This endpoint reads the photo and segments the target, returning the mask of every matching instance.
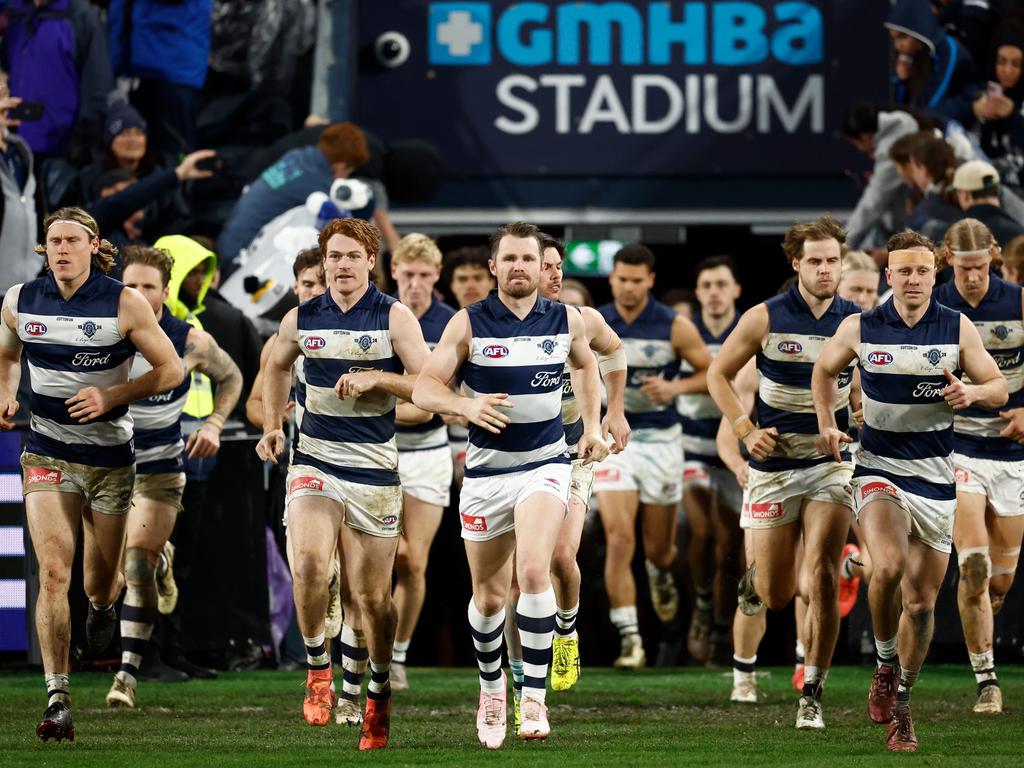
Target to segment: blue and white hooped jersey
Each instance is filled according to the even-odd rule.
[[[676,408],[682,431],[682,446],[686,460],[698,461],[711,466],[725,467],[717,453],[716,438],[722,414],[709,393],[698,394],[679,395],[676,399]],[[739,320],[738,313],[730,324],[718,337],[711,334],[705,325],[700,315],[694,318],[694,322],[713,359],[716,356],[725,340],[735,328]],[[679,378],[685,379],[694,375],[694,369],[687,360],[681,360]]]
[[[942,371],[959,369],[960,313],[931,300],[923,317],[910,329],[900,317],[891,299],[861,316],[859,360],[864,416],[854,476],[881,476],[911,494],[935,500],[955,500],[953,412],[941,393],[948,383]]]
[[[24,348],[30,374],[33,402],[27,451],[74,463],[110,468],[130,466],[135,460],[132,436],[133,425],[127,404],[116,407],[89,423],[81,424],[70,416],[65,401],[84,387],[106,388],[127,383],[135,348],[119,328],[118,311],[123,284],[94,269],[85,282],[68,301],[64,300],[51,273],[21,285],[16,299],[17,331]]]
[[[465,473],[466,478],[489,476],[529,470],[547,464],[568,462],[561,413],[562,379],[570,345],[566,306],[539,296],[530,312],[522,321],[501,302],[495,290],[487,298],[467,308],[472,337],[469,355],[461,370],[463,391],[470,397],[501,392],[507,393],[514,407],[506,412],[512,421],[496,435],[470,423]]]
[[[778,431],[775,448],[765,461],[750,460],[749,465],[761,471],[781,471],[799,469],[835,459],[818,454],[815,443],[819,430],[811,392],[811,379],[814,362],[818,359],[825,344],[835,333],[842,320],[861,311],[859,306],[836,296],[820,318],[815,318],[795,283],[789,290],[764,302],[769,312],[769,328],[767,336],[756,358],[759,384],[756,406],[759,428],[775,427]],[[835,416],[838,428],[845,432],[848,428],[848,403],[853,371],[851,366],[838,376],[838,395]],[[843,452],[843,460],[849,460],[849,452]]]
[[[391,306],[396,301],[370,284],[362,298],[346,312],[342,311],[329,292],[300,305],[297,311],[297,341],[304,356],[301,380],[296,385],[302,408],[301,425],[292,463],[312,466],[346,481],[383,486],[398,484],[398,458],[395,440],[395,396],[374,391],[357,398],[339,399],[333,389],[342,374],[374,369],[398,373],[402,366],[394,352],[391,339],[389,318]]]
[[[572,385],[569,368],[567,365],[563,372],[562,382],[561,415],[565,439],[570,457],[576,458],[578,442],[583,435],[583,421]],[[578,307],[571,305],[564,305],[570,308],[582,314]]]
[[[678,439],[680,430],[677,415],[672,403],[661,405],[653,403],[640,390],[644,377],[653,376],[669,380],[675,379],[679,371],[679,361],[671,340],[672,326],[677,314],[669,307],[650,298],[646,306],[632,323],[626,323],[612,302],[597,309],[623,342],[627,364],[627,379],[624,400],[625,412],[635,440],[642,442],[668,441]]]
[[[952,280],[936,288],[934,296],[940,303],[967,316],[978,330],[985,348],[996,362],[1008,383],[1009,402],[1001,409],[989,409],[979,406],[972,406],[954,413],[954,445],[956,453],[971,457],[999,461],[1024,461],[1024,446],[999,434],[1008,422],[999,416],[1000,411],[1024,406],[1024,319],[1022,313],[1022,289],[991,274],[989,289],[977,307],[972,307],[960,294]]]
[[[448,446],[448,430],[442,418],[436,414],[429,421],[413,426],[396,426],[396,440],[399,451],[415,451],[432,449]],[[455,313],[453,309],[434,298],[430,306],[419,320],[424,339],[432,351],[440,339],[446,326]]]
[[[192,375],[185,375],[183,382],[173,389],[130,404],[129,411],[134,423],[134,436],[138,474],[172,473],[184,471],[181,415],[188,398]],[[166,306],[162,312],[159,324],[172,343],[184,366],[185,349],[191,325],[173,316]],[[153,368],[140,352],[136,352],[131,366],[130,379],[138,379]]]

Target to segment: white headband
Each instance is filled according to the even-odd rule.
[[[990,249],[980,249],[978,250],[965,251],[955,250],[951,250],[952,256],[957,257],[982,256],[990,255]]]
[[[97,237],[96,233],[86,225],[80,222],[72,220],[63,219],[61,220],[56,220],[52,222],[47,229],[47,233],[54,225],[61,224],[78,225],[87,231],[91,237]]]

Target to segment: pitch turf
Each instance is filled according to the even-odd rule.
[[[510,736],[499,753],[486,753],[475,740],[476,679],[472,670],[412,669],[409,675],[414,689],[396,694],[391,747],[382,753],[358,753],[357,730],[335,725],[314,730],[301,721],[302,673],[256,672],[224,674],[220,681],[141,685],[137,711],[109,710],[102,701],[112,678],[104,673],[73,674],[72,689],[77,734],[75,743],[40,743],[33,731],[45,704],[41,674],[0,674],[0,766],[41,765],[108,768],[124,766],[243,766],[247,768],[353,764],[357,761],[382,765],[544,765],[577,767],[674,765],[727,766],[878,766],[911,759],[928,766],[1024,766],[1024,666],[999,668],[1008,712],[1000,717],[972,715],[973,679],[966,667],[927,667],[914,692],[914,713],[921,749],[917,756],[891,755],[884,750],[884,728],[868,722],[864,702],[870,677],[866,668],[837,668],[830,674],[824,712],[828,729],[823,733],[799,733],[793,728],[797,697],[789,687],[789,669],[773,669],[759,681],[763,700],[757,706],[728,703],[730,680],[719,670],[646,670],[636,674],[586,668],[578,686],[567,694],[548,693],[553,734],[545,743],[522,744]]]

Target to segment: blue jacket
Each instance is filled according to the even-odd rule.
[[[178,2],[151,0],[111,0],[108,12],[109,24],[110,59],[118,76],[151,78],[202,89],[205,80],[210,49],[212,6],[211,0],[182,0]],[[126,18],[126,9],[131,7],[131,19]]]

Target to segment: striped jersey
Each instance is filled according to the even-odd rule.
[[[912,329],[907,326],[890,300],[861,316],[859,359],[863,397],[864,420],[854,476],[882,476],[910,494],[937,500],[955,500],[953,412],[941,393],[948,383],[942,371],[959,369],[960,313],[931,300],[925,313]]]
[[[171,390],[131,403],[129,411],[134,423],[134,436],[138,474],[172,473],[184,471],[181,415],[188,397],[192,376],[187,374],[181,383]],[[159,323],[160,327],[169,338],[179,358],[184,362],[186,342],[192,325],[173,316],[170,310],[164,306]],[[140,352],[136,352],[131,368],[130,379],[137,379],[149,372],[153,368]]]
[[[954,413],[954,445],[956,453],[971,457],[991,460],[1018,461],[1024,459],[1024,446],[999,434],[1008,422],[999,416],[999,411],[1024,407],[1024,319],[1022,315],[1022,287],[1007,282],[994,275],[990,275],[989,289],[977,307],[972,307],[960,294],[952,280],[936,288],[934,296],[940,303],[967,316],[978,330],[985,348],[996,362],[1008,383],[1009,401],[1002,409],[988,409],[976,404]]]
[[[679,433],[678,417],[671,403],[662,405],[654,403],[642,393],[641,388],[646,377],[653,376],[669,380],[675,379],[679,371],[679,361],[671,340],[671,332],[676,313],[668,306],[649,298],[646,306],[632,323],[627,323],[621,316],[612,302],[597,309],[623,342],[627,365],[627,379],[624,397],[625,414],[632,430],[632,439],[642,442],[658,442],[678,439]]]
[[[579,441],[583,435],[583,421],[575,395],[572,387],[571,376],[568,365],[563,372],[562,383],[561,412],[564,434],[568,452],[571,457],[575,458]],[[565,305],[574,310],[582,313],[579,308],[571,305]]]
[[[514,407],[504,412],[512,419],[497,435],[470,423],[465,475],[471,478],[530,470],[546,464],[569,462],[561,416],[562,378],[570,346],[566,306],[539,296],[530,312],[521,320],[501,302],[495,290],[487,298],[467,308],[472,338],[468,357],[461,370],[465,395],[472,397],[495,393],[507,393]]]
[[[446,425],[441,417],[436,414],[429,421],[413,426],[396,426],[396,440],[399,451],[414,451],[431,449],[448,446],[448,435]],[[434,298],[429,308],[419,320],[424,339],[431,350],[437,345],[447,324],[456,312],[441,301]]]
[[[30,375],[32,394],[32,411],[27,451],[75,463],[109,468],[131,466],[135,460],[132,436],[132,421],[128,405],[117,406],[89,423],[81,424],[70,416],[65,401],[84,387],[106,388],[127,383],[135,348],[121,331],[118,319],[119,300],[124,284],[94,269],[83,285],[65,302],[51,273],[21,285],[15,302],[17,331],[24,348]]]
[[[676,399],[676,408],[682,431],[682,446],[686,459],[718,467],[725,467],[718,457],[716,438],[721,417],[721,413],[710,394],[704,393],[679,395]],[[739,315],[735,316],[732,322],[719,336],[714,336],[706,327],[699,313],[693,321],[712,357],[716,356],[725,340],[734,329],[739,321]],[[691,377],[695,372],[691,364],[684,359],[680,364],[679,378],[683,379]]]
[[[818,359],[825,344],[834,335],[843,318],[861,311],[858,305],[836,296],[820,318],[816,318],[795,283],[789,290],[765,301],[769,316],[769,331],[756,357],[759,385],[756,406],[759,427],[763,429],[774,427],[778,430],[774,451],[763,461],[750,459],[749,466],[762,471],[781,471],[799,469],[835,459],[831,456],[820,456],[814,443],[819,432],[811,391],[811,379],[814,362]],[[838,380],[839,394],[836,406],[835,417],[839,430],[848,430],[848,406],[852,372],[851,366],[841,373]],[[843,452],[843,460],[849,460],[849,452]]]
[[[392,394],[372,391],[360,397],[339,399],[333,388],[343,374],[375,369],[390,372],[399,372],[402,366],[394,351],[390,334],[389,313],[394,300],[370,284],[365,294],[347,311],[343,311],[328,292],[300,305],[297,310],[297,342],[303,355],[302,378],[295,386],[301,391],[301,425],[293,463],[312,466],[346,481],[379,486],[398,485],[394,418],[396,399]]]

